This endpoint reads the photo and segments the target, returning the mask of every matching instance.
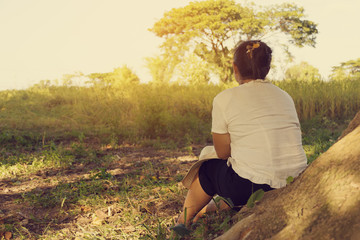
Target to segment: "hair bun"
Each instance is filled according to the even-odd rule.
[[[245,52],[248,54],[249,58],[252,58],[252,54],[253,50],[260,47],[260,42],[253,42],[253,43],[246,46],[247,51]]]

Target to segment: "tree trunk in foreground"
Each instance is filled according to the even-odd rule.
[[[237,214],[239,221],[217,240],[228,239],[241,240],[278,239],[282,240],[307,239],[319,240],[341,239],[360,240],[360,125],[360,111],[344,132],[343,136],[327,151],[320,156],[292,183],[286,187],[265,193],[264,198],[252,209],[245,207]]]

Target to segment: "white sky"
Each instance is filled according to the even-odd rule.
[[[153,27],[154,23],[162,17],[164,12],[179,7],[187,5],[190,0],[133,0],[129,1],[121,0],[0,0],[0,89],[26,88],[42,80],[48,80],[61,79],[61,75],[77,72],[87,74],[95,72],[107,72],[126,64],[138,74],[141,80],[146,81],[152,79],[145,66],[144,58],[157,54],[161,39],[157,37],[146,29]],[[360,57],[360,33],[358,24],[360,23],[360,0],[299,0],[294,2],[304,7],[308,19],[318,23],[319,32],[316,49],[308,47],[293,50],[297,61],[306,61],[319,69],[321,74],[326,77],[330,72],[332,66],[338,65],[342,62]],[[279,3],[287,1],[279,0],[253,0],[257,4]]]

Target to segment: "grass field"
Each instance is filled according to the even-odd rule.
[[[0,236],[10,232],[15,239],[179,239],[167,229],[175,222],[187,191],[178,183],[196,158],[203,146],[211,144],[210,126],[212,97],[229,86],[188,86],[139,84],[112,88],[75,87],[65,86],[35,87],[25,90],[0,92]],[[360,108],[360,85],[358,80],[347,83],[315,83],[279,82],[275,83],[288,92],[294,99],[302,126],[304,148],[310,162],[332,145],[351,119]],[[229,228],[234,211],[219,215],[208,215],[192,228],[192,233],[187,239],[212,238]]]

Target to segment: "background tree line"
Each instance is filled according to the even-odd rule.
[[[192,2],[185,7],[175,8],[165,13],[161,19],[156,22],[150,31],[164,40],[160,47],[161,51],[159,55],[146,58],[146,65],[151,74],[153,82],[160,83],[168,83],[173,81],[179,84],[192,84],[207,83],[212,79],[217,79],[221,82],[226,83],[233,81],[232,70],[232,56],[237,42],[252,39],[262,39],[270,41],[276,37],[271,43],[281,48],[289,64],[294,58],[289,50],[290,46],[302,47],[307,46],[316,47],[316,37],[318,33],[317,24],[307,19],[303,8],[291,3],[261,7],[254,4],[241,4],[231,0],[207,0],[205,1]],[[138,83],[141,79],[130,69],[125,65],[107,73],[92,73],[87,76],[90,80],[86,83],[106,87],[114,87],[126,83]],[[317,81],[324,80],[318,69],[305,62],[290,66],[284,73],[284,80]],[[329,80],[344,80],[359,79],[359,74],[360,59],[350,60],[333,67]],[[276,41],[281,38],[285,41]]]

